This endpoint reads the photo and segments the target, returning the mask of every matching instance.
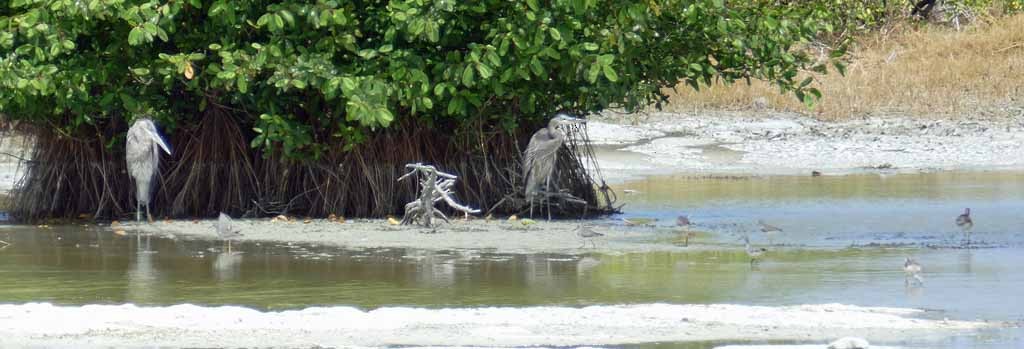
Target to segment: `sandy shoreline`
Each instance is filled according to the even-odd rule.
[[[718,112],[693,114],[655,113],[622,116],[610,114],[594,116],[588,126],[590,136],[594,144],[599,146],[598,162],[609,181],[620,181],[633,177],[651,174],[805,175],[818,170],[827,176],[869,171],[908,172],[947,170],[1024,170],[1024,157],[1007,154],[1024,154],[1024,120],[941,120],[901,118],[871,118],[842,122],[825,122],[792,114],[739,112],[735,113]]]
[[[393,307],[365,310],[349,307],[319,307],[277,312],[266,312],[237,306],[205,307],[188,304],[159,307],[140,307],[133,305],[56,306],[48,303],[0,304],[0,346],[65,346],[72,343],[77,347],[137,346],[210,347],[314,347],[420,345],[465,346],[540,346],[617,345],[634,343],[727,340],[784,340],[825,343],[843,336],[861,336],[873,341],[892,341],[910,337],[935,340],[1002,325],[982,322],[919,319],[922,311],[902,308],[883,308],[830,304],[772,307],[720,304],[702,305],[649,304],[576,307],[526,307],[446,308],[440,309]]]
[[[577,254],[597,252],[606,253],[620,253],[662,251],[679,251],[722,247],[696,244],[686,247],[671,243],[678,235],[669,227],[624,226],[620,224],[587,222],[594,230],[606,236],[585,241],[576,236],[574,230],[579,223],[572,221],[540,221],[526,225],[519,221],[477,219],[468,221],[455,220],[450,224],[441,224],[436,231],[413,225],[391,225],[386,220],[372,219],[348,220],[344,223],[315,219],[305,223],[301,220],[286,222],[267,219],[239,219],[234,221],[245,235],[236,239],[240,241],[274,241],[330,245],[348,248],[409,248],[435,250],[468,249],[500,253],[554,253]],[[113,231],[122,230],[128,233],[144,233],[188,238],[217,239],[210,220],[196,221],[164,221],[151,224],[130,222],[111,227]]]

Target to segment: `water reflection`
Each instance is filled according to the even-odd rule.
[[[241,273],[241,267],[243,258],[243,254],[240,252],[225,252],[217,253],[213,263],[212,264],[212,270],[216,280],[220,282],[231,281],[236,280]]]
[[[131,267],[126,274],[128,283],[126,299],[131,302],[138,303],[151,303],[156,302],[160,299],[159,294],[160,291],[158,283],[160,274],[154,265],[154,257],[157,252],[151,248],[151,238],[150,234],[138,234],[136,237],[135,250],[132,256],[134,259]],[[144,241],[142,235],[145,235]]]

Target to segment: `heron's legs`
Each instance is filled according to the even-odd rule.
[[[545,202],[547,206],[548,211],[548,215],[547,220],[550,221],[551,219],[551,213],[550,196],[545,195]],[[545,189],[546,191],[550,192],[551,188],[550,183],[551,183],[550,179],[550,175],[546,178]]]
[[[146,209],[147,218],[149,223],[153,223],[154,221],[152,216],[150,212],[150,206],[151,205],[147,204],[145,205]]]
[[[137,222],[141,221],[141,203],[137,201],[136,220]]]

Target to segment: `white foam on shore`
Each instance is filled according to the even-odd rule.
[[[140,346],[267,347],[426,345],[462,346],[538,346],[607,345],[664,341],[747,340],[782,340],[821,341],[854,334],[873,339],[887,339],[926,335],[946,336],[990,326],[980,322],[924,320],[912,317],[922,312],[914,309],[866,307],[832,304],[777,307],[734,305],[688,305],[654,304],[576,307],[549,307],[427,308],[387,307],[367,311],[352,307],[318,307],[276,312],[233,306],[206,307],[188,304],[170,306],[144,307],[129,304],[115,305],[57,306],[48,303],[0,304],[0,347],[73,344],[77,347]]]

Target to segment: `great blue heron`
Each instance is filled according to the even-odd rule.
[[[525,193],[526,198],[530,203],[531,217],[534,197],[540,190],[542,183],[546,191],[551,191],[550,177],[556,165],[557,152],[565,140],[565,134],[558,126],[576,123],[586,123],[583,119],[575,118],[563,113],[559,113],[549,121],[548,126],[535,132],[531,139],[523,156],[524,160],[523,167],[523,176],[526,180]]]
[[[242,236],[240,229],[235,226],[230,216],[222,212],[219,215],[218,220],[213,226],[218,236],[223,240],[224,240],[227,246],[227,253],[231,253],[231,239],[237,237]]]
[[[147,118],[140,118],[134,122],[128,131],[126,145],[126,158],[128,170],[136,185],[136,198],[137,208],[136,215],[137,221],[141,221],[141,206],[145,204],[148,221],[153,220],[150,210],[151,181],[159,167],[159,153],[160,149],[171,155],[171,149],[159,134],[153,121]]]
[[[973,227],[973,221],[970,216],[970,208],[965,208],[964,213],[958,216],[955,221],[956,225],[964,231],[966,235],[966,239],[968,246],[970,243],[970,238],[971,230]]]
[[[914,260],[909,257],[905,259],[904,269],[905,275],[905,284],[908,285],[910,284],[910,279],[913,278],[919,285],[923,285],[923,278],[919,275],[922,271],[921,265]]]
[[[583,240],[583,245],[579,248],[584,248],[588,239],[592,244],[596,249],[596,243],[592,240],[595,238],[604,236],[604,234],[596,232],[591,228],[580,223],[575,230],[575,234]]]

